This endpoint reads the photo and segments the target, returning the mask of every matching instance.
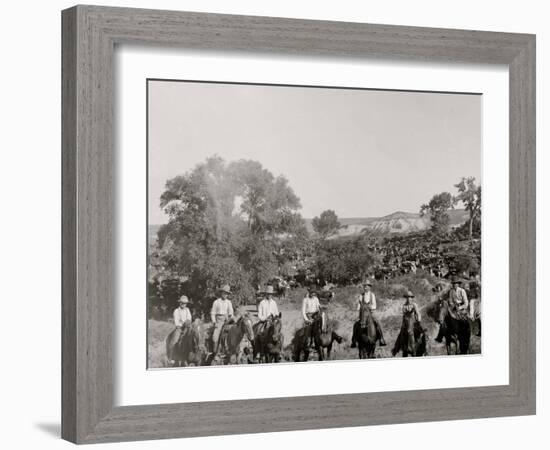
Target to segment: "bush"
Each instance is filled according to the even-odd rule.
[[[322,281],[326,281],[334,283],[347,284],[359,281],[372,271],[372,269],[377,262],[376,256],[368,247],[368,241],[362,237],[352,239],[343,239],[325,240],[317,242],[316,255],[314,265],[314,269],[317,275]]]

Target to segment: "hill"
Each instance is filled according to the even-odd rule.
[[[422,217],[417,213],[398,211],[393,213],[379,218],[376,217],[338,218],[342,226],[338,233],[335,237],[350,237],[365,233],[371,236],[384,236],[392,234],[403,234],[425,230],[430,227],[430,220],[426,217]],[[467,221],[468,217],[468,213],[463,209],[449,210],[450,222],[451,227],[456,227]],[[148,230],[150,244],[155,242],[157,233],[161,225],[155,224],[150,224]],[[305,219],[307,230],[313,234],[312,219]]]
[[[371,236],[383,236],[393,234],[403,234],[425,230],[430,227],[430,220],[426,217],[422,217],[417,213],[398,211],[391,214],[378,218],[374,217],[368,218],[339,218],[342,227],[335,237],[349,237],[358,235],[362,233],[366,233]],[[451,227],[456,227],[467,221],[468,217],[468,213],[463,209],[456,209],[449,211]],[[306,219],[306,225],[309,231],[313,233],[313,228],[311,223],[312,219]]]

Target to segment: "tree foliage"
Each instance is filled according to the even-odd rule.
[[[362,237],[351,239],[346,239],[324,240],[318,241],[315,253],[315,270],[319,278],[325,281],[337,283],[348,283],[352,281],[359,281],[367,275],[372,272],[374,265],[379,262],[377,257],[368,247],[368,240]]]
[[[460,182],[455,185],[459,193],[454,198],[454,203],[462,202],[469,215],[468,228],[469,238],[472,239],[476,226],[479,230],[481,215],[481,186],[476,185],[475,181],[475,177],[463,177]]]
[[[421,205],[420,214],[423,216],[428,215],[431,221],[431,230],[434,234],[441,235],[447,232],[450,219],[447,211],[453,207],[453,198],[451,194],[447,192],[443,192],[433,196],[429,203]]]
[[[257,285],[264,283],[277,272],[281,250],[296,247],[295,237],[307,234],[304,222],[298,212],[301,203],[284,177],[276,177],[255,161],[243,160],[227,163],[218,156],[209,158],[189,172],[168,180],[159,204],[169,216],[169,220],[158,232],[158,260],[166,278],[186,278],[185,288],[188,295],[201,305],[203,310],[208,309],[217,287],[224,283],[230,284],[234,293],[233,298],[236,304],[252,300]]]
[[[335,234],[339,229],[341,225],[336,214],[333,210],[325,210],[317,217],[313,218],[312,223],[313,228],[320,236],[320,237],[324,239],[330,236]]]

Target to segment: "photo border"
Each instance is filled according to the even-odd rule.
[[[233,86],[237,85],[244,86],[253,86],[287,88],[348,90],[353,91],[363,91],[416,93],[435,94],[464,95],[481,97],[484,93],[480,92],[454,91],[438,91],[407,89],[374,88],[354,86],[321,85],[309,84],[299,84],[256,82],[242,82],[215,80],[182,79],[174,78],[167,78],[149,77],[145,79],[146,85],[145,93],[146,97],[145,101],[146,105],[146,179],[146,250],[145,248],[146,256],[146,311],[145,316],[146,338],[145,342],[146,348],[146,370],[159,370],[168,368],[166,367],[150,367],[149,342],[150,331],[148,322],[150,318],[148,312],[150,259],[149,247],[151,243],[150,240],[149,228],[151,224],[149,221],[149,178],[150,150],[149,140],[150,114],[149,109],[150,93],[149,88],[151,82],[184,83],[190,83]],[[214,368],[224,367],[222,366],[210,366]],[[482,356],[481,352],[475,356]]]
[[[535,211],[535,35],[246,16],[91,6],[77,6],[62,11],[62,437],[76,443],[86,443],[266,432],[534,414],[536,410],[535,281]],[[381,58],[508,65],[509,70],[510,196],[510,383],[502,386],[333,395],[114,407],[112,355],[114,296],[116,265],[113,257],[115,201],[114,190],[114,76],[113,55],[116,44],[140,44],[206,50],[276,53],[361,58]]]

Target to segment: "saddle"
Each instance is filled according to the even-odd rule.
[[[468,311],[464,310],[459,310],[455,308],[449,308],[448,313],[451,318],[462,321],[468,321],[469,319],[468,315]]]

